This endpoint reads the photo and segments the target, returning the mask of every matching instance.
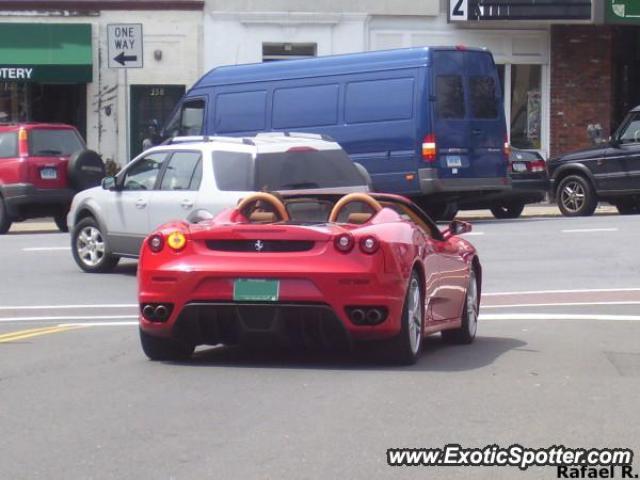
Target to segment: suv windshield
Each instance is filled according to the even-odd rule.
[[[77,152],[83,150],[84,146],[81,140],[74,130],[66,129],[33,129],[28,132],[29,154],[33,156],[39,156],[60,155],[67,156]]]
[[[214,171],[218,188],[225,191],[285,190],[331,188],[366,185],[365,181],[345,152],[341,150],[319,150],[303,147],[298,150],[283,152],[257,154],[255,164],[248,153],[214,152],[213,157]]]

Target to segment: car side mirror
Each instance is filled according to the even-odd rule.
[[[117,190],[117,181],[115,176],[109,176],[104,178],[103,177],[101,184],[102,188],[106,190],[113,191]]]
[[[472,230],[472,226],[470,223],[458,220],[454,220],[450,223],[448,228],[449,236],[456,236],[471,232]]]

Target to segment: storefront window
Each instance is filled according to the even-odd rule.
[[[541,65],[511,65],[511,128],[510,135],[511,143],[514,147],[526,149],[541,149]]]
[[[29,90],[27,84],[14,82],[0,82],[0,123],[4,123],[19,122],[28,120],[30,116],[29,107]]]

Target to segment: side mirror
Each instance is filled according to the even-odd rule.
[[[101,184],[102,188],[106,190],[113,191],[117,190],[117,184],[116,177],[114,176],[109,176],[102,179]]]
[[[471,232],[472,230],[472,226],[470,223],[458,220],[454,220],[449,224],[448,231],[450,236],[456,236]]]

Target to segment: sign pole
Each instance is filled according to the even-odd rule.
[[[128,69],[124,68],[124,86],[125,90],[124,94],[125,108],[125,128],[126,156],[126,160],[125,164],[130,161],[130,138],[129,131],[130,133],[129,119],[130,113],[129,98],[128,75]]]

